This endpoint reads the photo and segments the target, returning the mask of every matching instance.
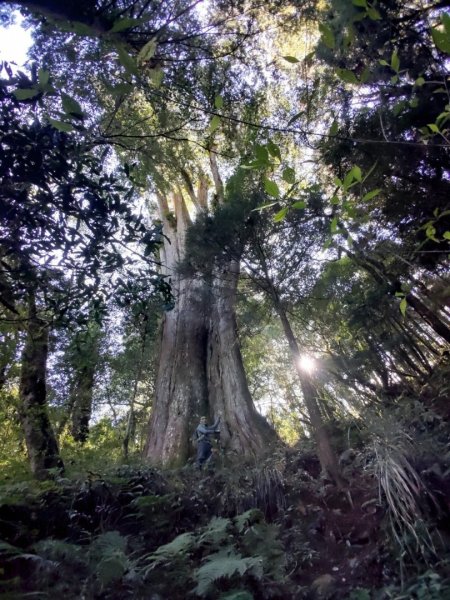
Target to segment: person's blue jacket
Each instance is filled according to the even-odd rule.
[[[205,424],[201,423],[197,426],[196,431],[196,438],[198,442],[205,441],[211,443],[209,438],[210,434],[212,434],[216,431],[221,419],[219,415],[215,422],[212,426],[208,426]]]

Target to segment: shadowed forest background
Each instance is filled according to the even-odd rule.
[[[0,18],[5,28],[22,19],[34,38],[25,66],[0,59],[0,596],[8,599],[29,597],[258,600],[289,598],[368,600],[450,598],[450,300],[448,265],[450,232],[450,94],[449,90],[450,2],[383,0],[241,0],[77,0],[24,0],[0,5]],[[202,415],[222,418],[211,461],[201,472],[196,467],[193,434]]]

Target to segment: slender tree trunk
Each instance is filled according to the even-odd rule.
[[[293,364],[300,382],[304,400],[308,413],[317,447],[317,453],[323,470],[333,479],[337,486],[341,488],[345,486],[345,481],[341,473],[336,455],[333,449],[320,411],[318,399],[317,389],[310,375],[302,370],[300,366],[300,360],[301,356],[297,341],[285,311],[280,301],[276,297],[275,304],[275,308],[281,320],[284,332],[290,348]]]
[[[145,319],[142,332],[141,331],[142,339],[139,361],[133,387],[125,435],[122,445],[123,449],[123,455],[125,460],[128,460],[130,442],[134,435],[135,429],[135,413],[134,408],[136,400],[138,387],[142,374],[147,335],[147,322]]]
[[[427,307],[417,296],[412,293],[410,293],[405,296],[407,301],[413,308],[428,324],[439,335],[450,344],[450,328],[439,318],[437,314]]]
[[[72,369],[72,381],[68,405],[71,423],[70,430],[75,441],[81,444],[85,443],[89,434],[89,423],[91,418],[94,387],[96,373],[98,368],[100,336],[101,332],[100,327],[95,321],[90,321],[85,328],[76,332],[67,350],[69,363]]]
[[[55,468],[63,469],[63,463],[60,457],[57,442],[48,415],[46,401],[46,366],[48,351],[48,327],[37,315],[34,296],[31,292],[29,299],[28,325],[24,348],[22,353],[20,383],[19,391],[20,395],[20,418],[24,432],[32,472],[38,479],[44,479],[50,477],[49,470]]]
[[[89,434],[89,423],[91,418],[92,410],[93,391],[97,362],[92,355],[92,363],[84,366],[78,370],[73,388],[74,399],[71,420],[71,432],[75,441],[81,444],[85,443]]]

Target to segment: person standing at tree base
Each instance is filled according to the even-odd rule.
[[[212,452],[212,447],[211,436],[216,433],[218,433],[218,427],[221,419],[220,415],[212,426],[207,426],[207,420],[204,416],[200,418],[200,422],[195,431],[195,438],[197,445],[197,456],[196,463],[199,470],[202,470],[203,465],[210,459]]]

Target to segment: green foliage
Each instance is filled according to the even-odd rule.
[[[442,600],[450,595],[450,578],[444,578],[434,570],[429,570],[424,573],[409,581],[401,588],[394,586],[389,586],[383,589],[386,598],[390,600]]]
[[[278,529],[273,525],[267,525],[260,511],[253,509],[231,519],[213,517],[208,524],[195,533],[186,532],[178,536],[169,543],[161,546],[147,558],[148,566],[144,568],[145,577],[149,582],[156,583],[161,578],[160,569],[164,564],[165,576],[171,578],[177,588],[182,589],[192,582],[195,586],[191,593],[200,597],[217,596],[223,588],[221,584],[239,586],[239,593],[245,593],[244,587],[250,583],[254,586],[265,578],[282,581],[284,576],[284,555],[278,537]],[[259,586],[259,597],[264,598],[264,588]]]
[[[261,559],[258,557],[245,558],[239,555],[226,550],[209,555],[203,565],[195,571],[194,578],[198,582],[196,587],[193,591],[197,596],[204,597],[214,589],[214,583],[222,579],[230,579],[237,575],[242,577],[246,574],[250,573],[259,580],[262,576]]]

